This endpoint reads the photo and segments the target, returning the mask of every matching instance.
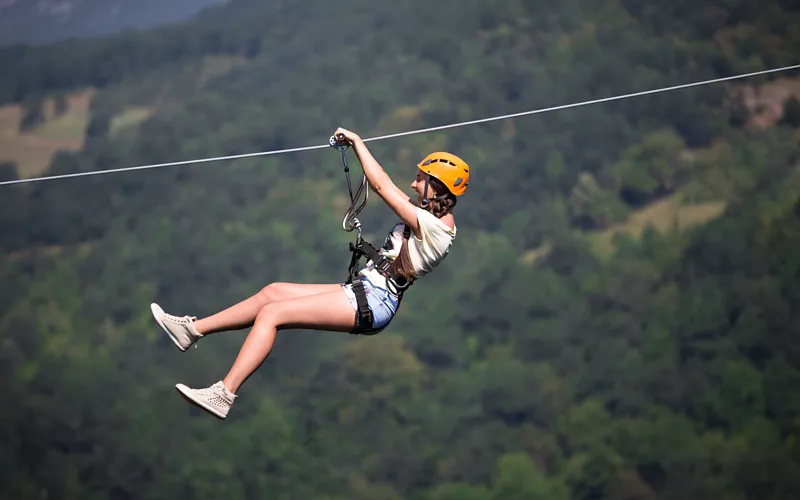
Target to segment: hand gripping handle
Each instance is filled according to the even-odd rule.
[[[330,137],[329,142],[330,146],[342,152],[349,148],[349,144],[346,139],[343,133],[339,133],[338,135]]]

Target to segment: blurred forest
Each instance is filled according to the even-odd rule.
[[[158,25],[182,21],[195,15],[205,7],[222,3],[227,0],[20,0],[2,0],[0,4],[0,44],[41,43],[57,42],[69,38],[98,36],[112,34],[123,30],[143,29]]]
[[[359,500],[579,500],[796,499],[800,494],[800,192],[800,108],[797,71],[373,143],[369,147],[403,189],[412,181],[416,162],[431,150],[447,149],[469,161],[474,179],[455,210],[459,236],[447,261],[411,289],[391,327],[373,338],[304,331],[283,332],[271,357],[245,385],[227,420],[221,422],[185,403],[172,388],[176,382],[205,387],[225,376],[246,332],[217,335],[180,354],[153,322],[148,304],[156,300],[172,313],[204,316],[241,300],[272,281],[337,282],[346,278],[350,238],[339,225],[348,201],[338,152],[326,150],[0,187],[0,374],[9,393],[0,410],[0,498],[160,499],[239,498]],[[366,137],[698,81],[800,63],[800,5],[791,0],[644,1],[640,0],[485,1],[321,2],[236,0],[188,23],[98,39],[0,49],[0,105],[21,106],[29,128],[41,121],[43,101],[92,90],[82,149],[54,155],[48,175],[323,144],[340,124]],[[381,240],[396,217],[373,196],[361,218],[367,239]],[[112,134],[115,119],[143,109],[133,124]],[[26,175],[11,161],[0,165],[3,179]]]

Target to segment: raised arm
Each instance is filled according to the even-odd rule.
[[[416,206],[402,190],[396,186],[389,176],[369,151],[365,144],[358,135],[340,127],[335,133],[337,137],[341,132],[352,146],[361,164],[368,182],[373,191],[399,216],[402,221],[408,225],[415,236],[420,237],[420,232]]]

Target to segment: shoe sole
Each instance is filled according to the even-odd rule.
[[[160,318],[164,313],[163,309],[155,303],[151,303],[151,311],[156,321],[162,329],[169,337],[180,351],[185,352],[187,348],[183,348],[180,344],[178,340],[169,329],[168,329]]]
[[[203,409],[220,419],[225,419],[226,415],[221,414],[215,409],[202,401],[194,399],[190,394],[191,389],[186,386],[182,384],[176,384],[176,388],[181,395],[186,401],[195,405],[202,409]]]

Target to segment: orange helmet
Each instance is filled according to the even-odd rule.
[[[449,191],[456,196],[462,195],[466,190],[469,180],[469,165],[457,156],[446,152],[434,152],[425,157],[418,165],[419,169],[445,184]]]

